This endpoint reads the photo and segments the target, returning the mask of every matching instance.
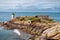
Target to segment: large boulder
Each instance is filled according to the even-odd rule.
[[[54,39],[58,39],[56,38],[60,39],[60,24],[58,23],[57,25],[50,28],[49,28],[42,33],[42,34],[45,33],[47,34],[47,38],[49,38],[50,40],[50,38]]]

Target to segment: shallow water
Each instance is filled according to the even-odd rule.
[[[1,28],[0,26],[1,31],[0,29],[0,40],[22,40],[19,35],[13,32],[13,30],[5,30],[1,29]]]

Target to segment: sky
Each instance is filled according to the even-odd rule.
[[[0,0],[0,12],[34,12],[47,11],[60,11],[60,0]]]

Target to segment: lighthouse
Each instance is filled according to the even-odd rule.
[[[13,13],[12,12],[11,19],[14,19],[15,18],[15,14]]]

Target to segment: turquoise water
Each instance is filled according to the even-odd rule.
[[[28,16],[41,15],[49,15],[51,18],[56,19],[57,23],[58,22],[60,21],[60,12],[15,12],[16,17],[19,16]],[[0,22],[9,21],[11,17],[11,14],[13,13],[9,12],[0,12]]]
[[[60,12],[15,12],[15,16],[17,17],[18,16],[28,16],[41,15],[49,15],[51,18],[56,19],[57,22],[60,22]],[[18,36],[20,35],[18,35],[11,30],[2,30],[1,26],[0,29],[0,40],[23,40]],[[9,21],[11,18],[11,14],[13,13],[9,12],[0,12],[0,22]]]

